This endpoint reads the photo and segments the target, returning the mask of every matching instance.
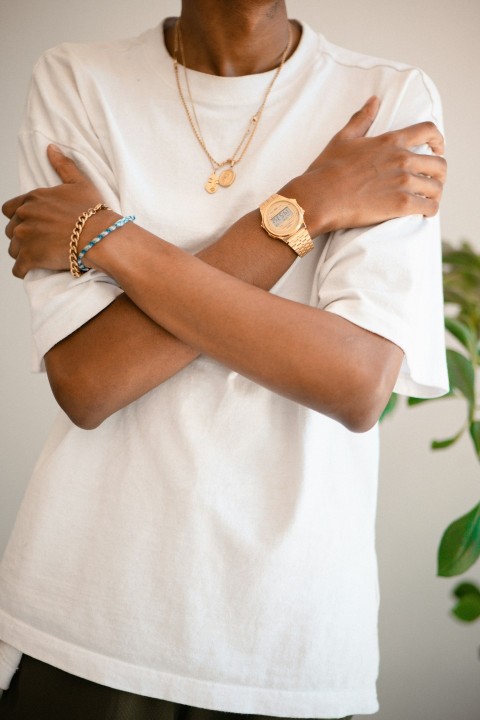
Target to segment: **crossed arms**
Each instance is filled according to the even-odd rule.
[[[114,278],[125,292],[94,318],[52,348],[44,357],[48,376],[57,401],[74,422],[84,428],[95,428],[106,418],[174,375],[203,352],[256,382],[338,420],[354,432],[368,430],[377,420],[394,386],[404,352],[393,343],[334,314],[277,297],[267,292],[297,258],[289,247],[267,236],[260,226],[259,212],[255,211],[241,218],[219,240],[194,257],[136,226],[129,225],[116,232],[115,242],[102,241],[85,256],[86,263]],[[372,99],[358,112],[305,172],[280,189],[281,194],[296,198],[306,211],[305,220],[312,236],[341,228],[366,226],[396,217],[415,214],[430,216],[437,212],[445,175],[445,162],[441,157],[414,154],[410,148],[427,143],[437,155],[443,152],[443,138],[431,122],[370,138],[364,137],[378,109],[378,100]],[[6,202],[2,210],[10,219],[6,231],[10,241],[10,253],[15,259],[13,273],[21,278],[33,267],[64,271],[68,266],[68,239],[78,214],[102,200],[96,188],[67,157],[49,148],[49,159],[64,183],[54,188],[37,190]],[[82,239],[86,243],[119,216],[105,210],[89,220]]]

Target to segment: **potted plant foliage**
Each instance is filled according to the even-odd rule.
[[[434,440],[430,446],[435,450],[444,450],[454,445],[464,434],[468,433],[477,459],[480,464],[480,392],[478,380],[478,367],[480,363],[480,255],[465,241],[458,249],[444,244],[443,265],[444,269],[445,327],[450,336],[455,338],[456,349],[450,348],[446,351],[450,386],[450,392],[442,398],[431,400],[408,398],[408,406],[414,406],[426,402],[437,402],[460,396],[464,400],[465,414],[463,425],[451,437],[441,440]],[[480,497],[479,502],[461,517],[453,521],[446,529],[440,541],[438,552],[437,574],[442,577],[460,576],[475,564],[480,556]],[[480,587],[474,582],[461,582],[452,590],[457,602],[452,611],[455,617],[464,622],[472,622],[480,618]],[[391,413],[398,403],[398,398],[394,393],[381,418]]]

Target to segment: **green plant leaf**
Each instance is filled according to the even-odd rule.
[[[469,427],[471,437],[473,442],[476,453],[480,460],[480,421],[475,421],[470,424],[470,429]]]
[[[453,589],[453,593],[455,597],[460,598],[468,594],[477,594],[480,598],[480,588],[476,585],[472,583],[466,582],[462,582]]]
[[[475,585],[468,583],[463,583],[453,590],[453,594],[459,599],[457,603],[452,610],[452,614],[460,620],[464,622],[472,622],[480,617],[480,591]]]
[[[480,334],[480,254],[467,242],[463,242],[460,248],[451,246],[444,242],[443,247],[443,282],[445,303],[453,306],[456,310],[456,314],[452,316],[449,311],[449,316],[468,327],[477,339]],[[465,345],[463,340],[459,338],[460,342]]]
[[[427,402],[432,402],[440,400],[444,400],[449,398],[454,397],[454,393],[451,389],[449,392],[442,396],[428,398],[424,398],[408,397],[407,400],[407,406],[411,407]]]
[[[438,567],[437,572],[439,576],[448,577],[461,574],[474,564],[480,555],[480,502],[468,513],[449,525],[442,536],[438,552]]]
[[[407,402],[408,406],[414,406],[425,402],[429,399],[428,398],[424,398],[408,397]]]
[[[447,349],[447,360],[449,379],[451,388],[458,389],[468,401],[471,406],[475,403],[474,393],[474,370],[471,361],[457,351],[451,349]]]
[[[454,273],[453,273],[448,276],[444,276],[444,298],[446,303],[460,306],[462,308],[472,309],[477,295],[474,288],[470,286],[473,284],[470,280],[466,281],[466,278]]]
[[[392,393],[387,404],[384,409],[380,417],[380,423],[384,420],[387,415],[391,414],[397,405],[398,401],[398,396],[396,393]]]
[[[431,446],[432,450],[444,449],[449,447],[458,441],[465,431],[465,427],[462,427],[458,433],[452,437],[444,440],[439,440],[441,441],[436,440],[432,441]]]
[[[444,264],[459,268],[464,269],[468,272],[474,272],[475,269],[480,270],[480,257],[471,247],[469,248],[464,247],[460,250],[453,250],[444,254],[443,258]]]
[[[476,338],[474,334],[468,326],[456,319],[445,317],[445,328],[471,353],[473,352],[476,344]]]

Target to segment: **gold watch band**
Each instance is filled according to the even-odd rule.
[[[308,231],[305,226],[304,226],[288,239],[287,244],[296,252],[298,256],[302,257],[315,248],[311,237]]]

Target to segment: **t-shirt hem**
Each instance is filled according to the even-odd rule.
[[[215,682],[188,677],[139,666],[114,658],[98,654],[82,647],[72,645],[30,626],[0,611],[0,636],[2,640],[21,652],[76,676],[113,688],[145,696],[217,711],[267,715],[281,717],[310,718],[314,717],[335,718],[352,714],[372,714],[379,711],[374,682],[371,689],[303,691],[256,687]]]
[[[8,689],[12,678],[18,667],[23,653],[15,648],[0,640],[0,691]]]

